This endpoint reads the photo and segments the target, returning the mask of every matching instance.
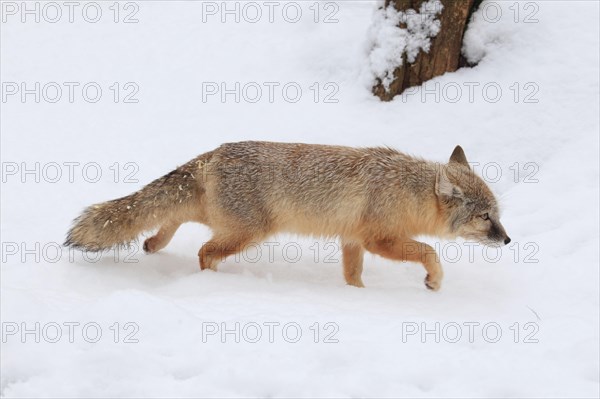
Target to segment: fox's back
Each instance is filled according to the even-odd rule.
[[[402,180],[410,181],[403,176],[406,172],[401,164],[415,161],[408,156],[387,148],[354,148],[339,146],[261,142],[240,142],[223,145],[217,149],[210,163],[209,181],[207,181],[207,195],[226,213],[247,224],[267,224],[267,228],[309,234],[336,235],[353,229],[371,213],[376,217],[375,211],[369,204],[378,203],[381,210],[382,201],[401,201],[405,195],[401,191]]]

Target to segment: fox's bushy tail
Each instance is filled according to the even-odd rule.
[[[80,216],[74,220],[72,228],[68,232],[64,245],[89,251],[99,251],[117,246],[126,245],[136,240],[141,233],[158,228],[164,223],[188,212],[191,207],[197,206],[203,191],[201,182],[202,177],[198,167],[205,157],[201,156],[160,178],[155,180],[140,190],[128,196],[87,207]]]

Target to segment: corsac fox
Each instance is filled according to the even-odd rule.
[[[365,250],[389,259],[422,263],[427,273],[425,284],[429,289],[438,290],[444,275],[437,255],[431,246],[414,240],[420,234],[449,239],[460,237],[493,246],[507,244],[511,241],[500,222],[497,201],[485,182],[472,171],[460,145],[455,148],[447,164],[440,164],[412,157],[389,148],[355,148],[335,146],[249,141],[224,144],[214,150],[201,155],[128,196],[89,207],[76,219],[66,238],[65,245],[92,251],[98,251],[132,242],[143,232],[158,229],[155,235],[145,240],[143,248],[148,253],[155,253],[166,246],[182,223],[193,221],[210,226],[214,235],[198,252],[200,268],[216,270],[219,261],[278,232],[285,232],[324,237],[338,237],[341,241],[344,275],[348,284],[362,288],[363,255]]]

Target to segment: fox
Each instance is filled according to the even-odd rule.
[[[408,155],[389,147],[352,147],[316,144],[247,141],[224,144],[195,158],[130,195],[88,207],[73,222],[63,245],[89,251],[100,251],[132,243],[143,233],[157,231],[144,241],[143,249],[149,255],[166,247],[181,224],[196,221],[209,227],[213,235],[198,251],[200,269],[216,271],[220,261],[278,233],[285,233],[339,239],[341,248],[344,279],[349,286],[362,287],[363,258],[366,251],[391,260],[423,264],[426,273],[425,286],[434,292],[440,289],[444,273],[437,252],[428,244],[415,240],[419,236],[431,236],[450,240],[460,237],[489,246],[503,246],[511,241],[500,221],[498,201],[483,179],[474,173],[461,146],[456,146],[447,163],[437,163]]]

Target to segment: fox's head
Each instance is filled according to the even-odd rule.
[[[435,190],[441,208],[447,219],[451,235],[464,238],[468,240],[474,240],[487,246],[501,246],[509,243],[510,239],[500,221],[497,201],[490,189],[482,179],[474,173],[467,161],[466,157],[462,148],[458,145],[454,150],[447,165],[443,165],[437,172]]]

